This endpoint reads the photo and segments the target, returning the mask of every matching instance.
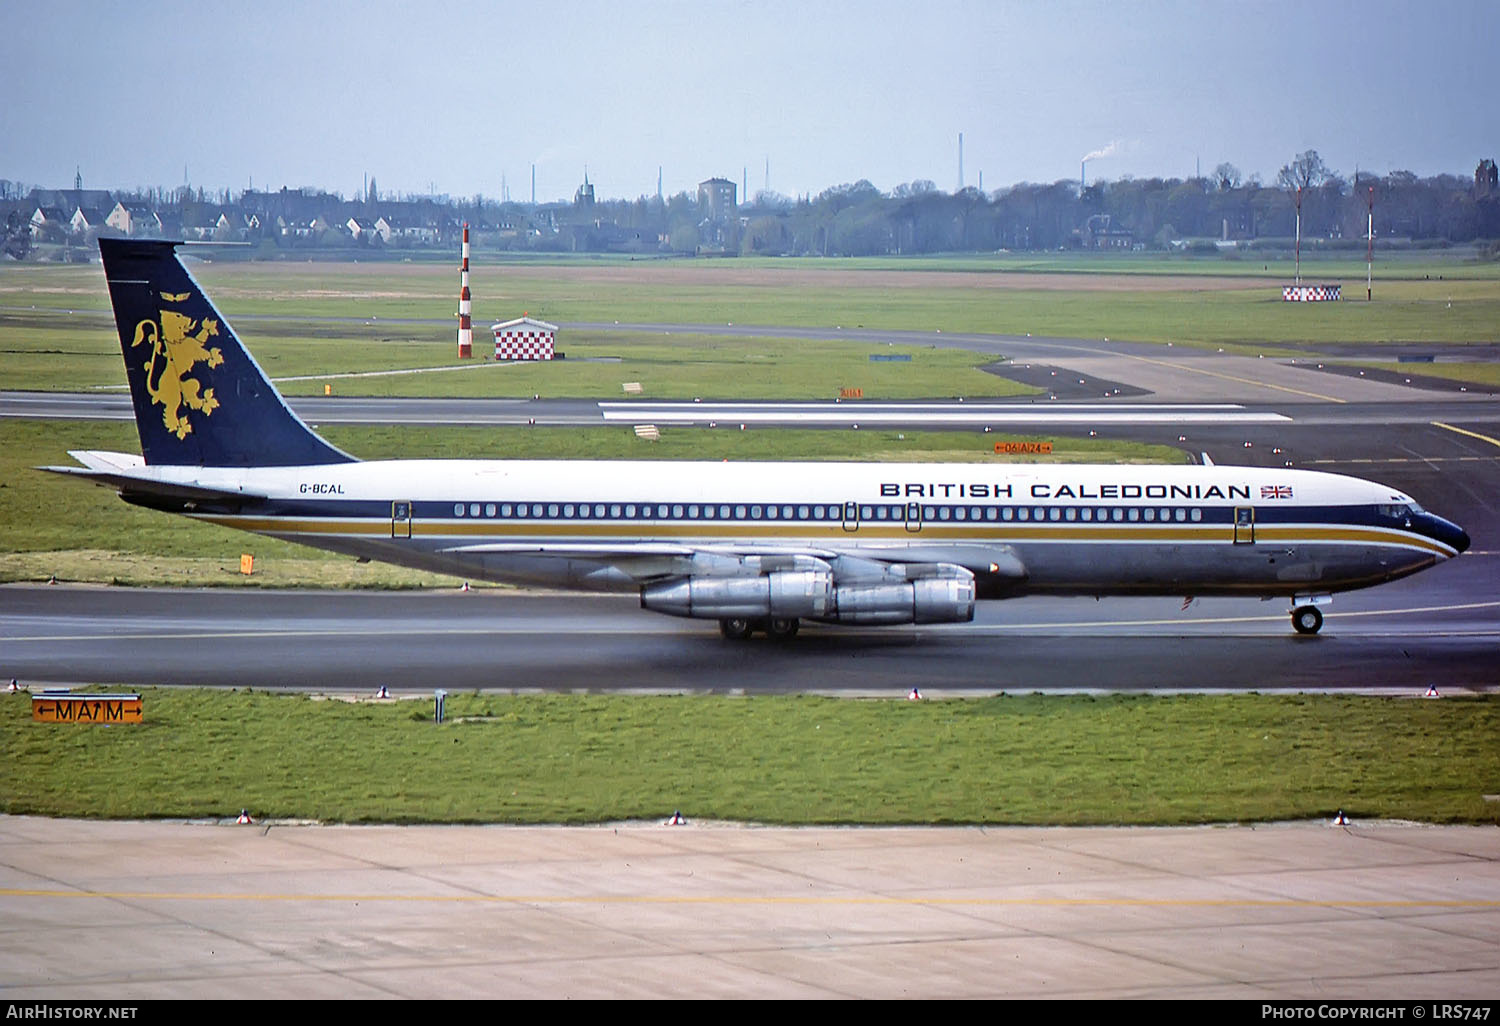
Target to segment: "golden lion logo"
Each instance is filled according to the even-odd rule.
[[[207,341],[219,333],[217,321],[205,318],[201,323],[179,313],[161,309],[159,323],[146,319],[137,324],[132,346],[148,343],[152,351],[145,365],[147,390],[153,402],[163,405],[163,419],[166,429],[182,439],[193,430],[186,416],[189,410],[199,410],[206,416],[219,406],[211,387],[200,392],[201,382],[187,375],[201,362],[212,368],[224,362],[221,349],[207,347]],[[162,293],[162,298],[168,301],[184,301],[188,296]]]

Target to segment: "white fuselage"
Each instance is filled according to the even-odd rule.
[[[784,553],[844,561],[841,576],[858,575],[862,560],[957,565],[975,574],[981,597],[1039,592],[1293,595],[1344,590],[1392,579],[1457,554],[1456,548],[1421,528],[1421,510],[1408,496],[1367,480],[1309,471],[1233,467],[1084,465],[773,463],[411,460],[263,469],[142,467],[141,475],[266,497],[238,509],[208,508],[193,512],[202,519],[354,555],[494,580],[601,589],[633,588],[674,575],[743,574],[745,558]]]

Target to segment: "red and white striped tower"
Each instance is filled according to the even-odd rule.
[[[459,306],[458,351],[459,358],[470,358],[472,353],[471,298],[469,284],[469,258],[470,254],[469,227],[466,222],[463,227],[462,244],[461,287]]]

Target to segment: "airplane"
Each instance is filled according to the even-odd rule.
[[[838,625],[945,624],[972,621],[977,600],[1042,594],[1287,597],[1296,633],[1317,634],[1332,594],[1397,579],[1460,555],[1471,541],[1465,531],[1384,484],[1324,472],[1211,465],[1178,466],[502,460],[360,460],[326,442],[292,411],[177,256],[178,241],[99,239],[142,452],[71,451],[81,465],[38,468],[111,486],[129,503],[353,556],[488,581],[594,591],[636,592],[643,608],[672,616],[717,620],[723,637],[789,639],[804,621]]]

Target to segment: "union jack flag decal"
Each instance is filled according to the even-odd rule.
[[[1291,499],[1293,496],[1293,491],[1291,486],[1279,485],[1273,486],[1261,486],[1261,499]]]

